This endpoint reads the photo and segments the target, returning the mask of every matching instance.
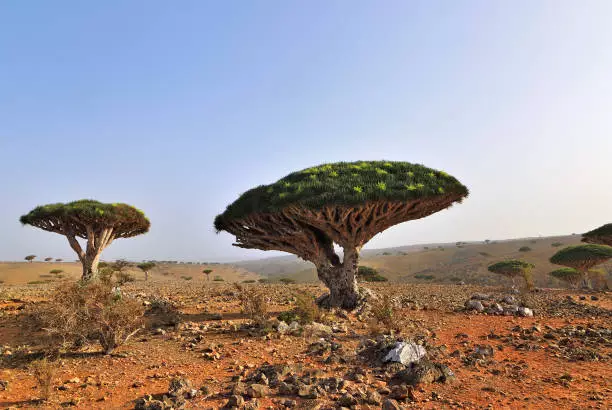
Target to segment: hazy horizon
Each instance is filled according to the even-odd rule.
[[[59,3],[7,1],[0,3],[0,168],[0,260],[21,260],[28,254],[72,260],[77,259],[63,236],[20,225],[19,216],[42,204],[92,198],[105,202],[126,202],[144,210],[152,224],[149,234],[115,241],[103,254],[104,259],[215,261],[239,261],[282,254],[231,247],[232,235],[214,233],[213,218],[242,193],[257,185],[270,183],[294,171],[326,162],[385,159],[418,163],[451,173],[471,190],[465,202],[423,219],[398,225],[376,236],[365,248],[384,248],[416,244],[565,235],[584,232],[611,221],[612,95],[612,3],[607,1],[463,2],[366,2],[247,2],[238,4],[189,1],[177,3],[139,0],[86,3],[73,0]]]

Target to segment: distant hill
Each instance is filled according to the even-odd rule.
[[[459,242],[455,243],[415,245],[391,248],[363,250],[361,264],[376,268],[380,273],[391,281],[406,283],[453,283],[460,282],[495,285],[505,283],[505,278],[487,272],[487,266],[500,260],[518,258],[535,264],[534,277],[537,286],[559,286],[558,282],[547,274],[558,266],[551,264],[548,260],[556,251],[563,247],[580,243],[580,235],[528,238],[482,242]],[[287,277],[303,282],[317,281],[314,265],[290,255],[236,263],[234,265],[271,279]],[[530,250],[518,251],[525,246]]]

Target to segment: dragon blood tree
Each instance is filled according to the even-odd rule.
[[[612,223],[609,223],[586,233],[582,234],[582,242],[612,246]]]
[[[589,282],[588,271],[595,266],[605,262],[612,258],[612,246],[593,244],[580,245],[570,246],[562,249],[550,258],[551,263],[568,267],[573,268],[580,272],[585,285],[589,287]]]
[[[66,236],[71,247],[77,254],[79,259],[83,266],[82,280],[90,280],[96,277],[101,253],[114,239],[131,237],[146,233],[149,229],[150,223],[143,212],[129,205],[120,203],[107,204],[92,200],[80,200],[64,204],[60,203],[39,206],[20,218],[21,223]],[[77,238],[86,239],[86,247],[84,251]]]
[[[327,307],[355,308],[362,299],[356,280],[360,250],[372,237],[392,226],[407,221],[422,218],[449,207],[467,196],[469,190],[451,175],[419,165],[404,162],[362,161],[360,162],[327,164],[292,173],[272,184],[259,186],[244,193],[221,214],[216,217],[214,224],[217,232],[226,231],[236,236],[237,247],[289,252],[315,264],[319,279],[329,288],[329,294],[319,300],[320,304]],[[337,254],[334,245],[343,248],[343,259]]]
[[[508,277],[512,279],[513,284],[516,277],[519,276],[523,277],[525,281],[527,286],[530,287],[533,285],[531,275],[531,270],[536,266],[532,264],[521,260],[506,260],[488,266],[488,270],[493,273],[500,274]]]
[[[563,267],[550,272],[549,274],[553,277],[561,281],[568,283],[572,288],[576,288],[580,282],[582,278],[582,274],[577,270],[573,268],[567,267]]]

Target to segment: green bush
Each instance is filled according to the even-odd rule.
[[[223,282],[224,280],[223,278],[219,276],[215,276],[213,280],[214,281],[219,282]]]
[[[294,279],[290,278],[280,278],[279,281],[284,284],[294,284],[297,282]]]
[[[362,281],[369,282],[385,282],[389,279],[381,275],[380,275],[376,269],[366,266],[358,266],[357,279]]]
[[[519,248],[519,252],[528,252],[532,250],[530,247],[526,246],[523,246]]]
[[[415,273],[414,278],[419,279],[427,280],[431,280],[435,278],[435,275],[420,274],[416,274]]]
[[[256,280],[250,279],[249,280],[245,280],[241,282],[247,284],[252,283],[256,283]]]
[[[181,276],[182,279],[188,281],[192,280],[192,276]]]
[[[63,270],[59,269],[53,269],[48,273],[54,274],[58,274],[63,273]]]

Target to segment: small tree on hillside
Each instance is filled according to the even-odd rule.
[[[27,255],[24,259],[29,262],[31,263],[36,257],[36,255]]]
[[[206,274],[207,278],[207,281],[210,281],[210,274],[214,271],[210,269],[205,269],[201,272],[205,274]]]
[[[612,246],[612,223],[608,223],[598,228],[583,234],[582,241],[583,242],[594,244],[600,244],[605,245]]]
[[[580,282],[582,278],[582,273],[577,270],[573,268],[567,267],[563,267],[550,272],[549,274],[553,277],[559,280],[568,284],[573,288],[576,288]]]
[[[422,218],[447,208],[468,196],[468,189],[453,177],[443,172],[405,162],[361,161],[362,162],[325,164],[293,173],[270,185],[260,186],[246,192],[215,219],[216,232],[227,231],[236,237],[235,247],[289,252],[314,264],[319,278],[329,289],[329,294],[319,299],[319,304],[328,307],[354,308],[364,299],[356,280],[360,251],[371,238],[390,227],[406,221]],[[342,259],[336,252],[335,245],[343,249]]]
[[[359,266],[358,269],[357,276],[358,280],[369,282],[386,282],[387,278],[379,274],[377,270],[373,268],[366,266]]]
[[[590,287],[590,284],[588,271],[595,266],[603,263],[612,258],[612,247],[606,245],[589,244],[585,245],[580,245],[570,246],[560,250],[549,259],[551,263],[568,267],[573,268],[580,272],[582,276],[583,283],[586,287]]]
[[[98,270],[98,264],[102,252],[115,239],[132,237],[148,232],[150,223],[143,212],[129,205],[120,203],[106,204],[91,200],[81,200],[65,204],[61,203],[39,206],[20,218],[21,223],[66,236],[71,247],[76,252],[83,267],[82,280],[90,280],[96,277]],[[77,238],[86,239],[86,247],[84,251]]]
[[[142,270],[145,274],[145,281],[148,281],[148,272],[153,269],[156,265],[154,262],[144,262],[139,264],[138,263],[137,267]]]
[[[532,264],[521,260],[506,260],[488,266],[488,270],[493,273],[500,274],[505,276],[511,278],[513,285],[515,284],[515,278],[519,276],[524,278],[527,288],[533,288],[533,282],[531,274],[531,270],[536,266]]]
[[[45,262],[49,262],[53,260],[53,258],[49,257],[48,257],[44,259]]]

